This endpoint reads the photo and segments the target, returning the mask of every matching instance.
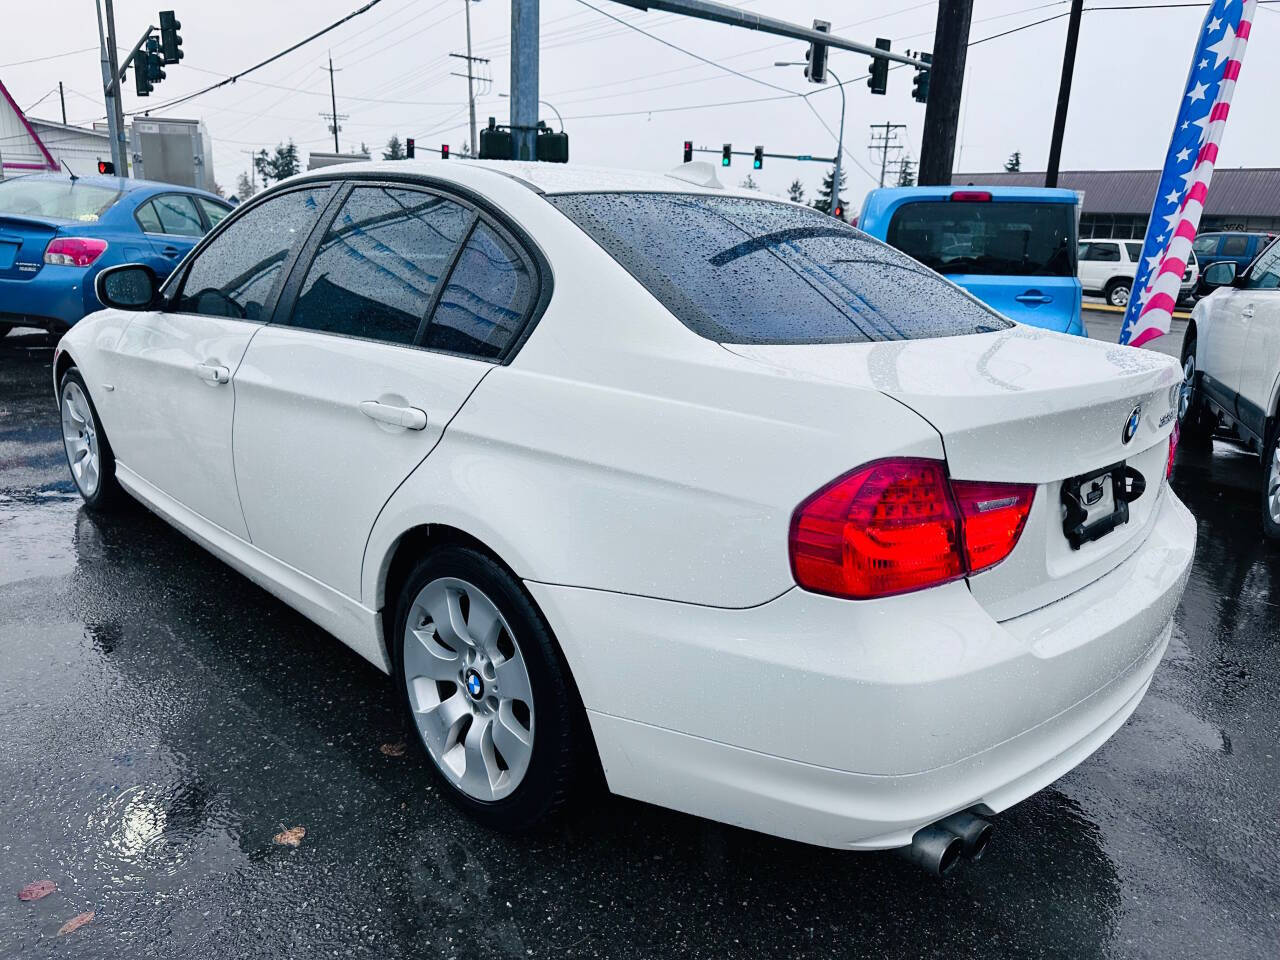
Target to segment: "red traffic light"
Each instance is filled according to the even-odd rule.
[[[405,157],[411,159],[415,158],[415,138],[406,138],[405,143]]]
[[[441,158],[445,160],[449,159],[450,153],[450,148],[448,144],[441,144],[440,154]]]
[[[693,147],[692,141],[686,140],[683,144],[683,162],[687,163],[692,161]]]
[[[99,174],[104,175],[113,175],[115,171],[113,162],[100,160],[97,163],[97,169]]]
[[[837,206],[832,214],[837,218],[843,218],[843,206]]]

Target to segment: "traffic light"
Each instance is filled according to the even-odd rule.
[[[764,152],[764,147],[758,145],[754,148],[753,165],[753,169],[758,170],[762,169],[763,164]]]
[[[723,145],[722,152],[722,160],[721,162],[723,167],[729,167],[731,164],[732,148],[731,144],[727,143]]]
[[[683,162],[688,163],[692,161],[693,151],[693,145],[692,141],[686,140],[683,147]]]
[[[149,66],[149,57],[143,52],[134,60],[135,91],[137,96],[142,97],[148,96],[154,88],[149,78],[150,71]]]
[[[411,159],[415,157],[415,138],[406,138],[405,143],[405,157]]]
[[[166,72],[164,68],[164,61],[160,52],[160,44],[155,37],[147,37],[146,48],[143,55],[149,83],[152,87],[166,78]]]
[[[838,219],[843,219],[843,207],[838,205],[837,205],[834,210],[832,215]]]
[[[872,93],[882,95],[887,92],[887,77],[889,66],[888,58],[878,57],[873,57],[870,69],[870,73],[867,83]],[[877,38],[875,42],[876,48],[887,51],[890,49],[891,41],[884,38]]]
[[[99,160],[97,163],[97,170],[100,175],[114,175],[115,172],[114,163],[110,161]]]
[[[449,159],[450,153],[450,148],[448,144],[441,144],[440,153],[441,159],[445,160]]]
[[[179,33],[181,23],[176,19],[174,11],[161,11],[159,15],[161,36],[161,46],[163,53],[163,61],[167,64],[177,64],[185,55],[181,49],[182,39]]]
[[[811,42],[806,54],[805,76],[810,82],[822,84],[826,82],[826,70],[828,47],[825,43]],[[831,26],[829,21],[814,19],[813,24],[813,30],[829,34]]]
[[[931,76],[931,68],[916,68],[917,72],[913,82],[913,99],[921,103],[927,103]],[[931,64],[933,56],[929,53],[920,53],[917,58],[927,64]]]

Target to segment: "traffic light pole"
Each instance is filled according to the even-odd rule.
[[[808,162],[817,162],[826,164],[836,162],[834,157],[823,157],[806,154],[791,154],[766,152],[762,154],[766,158],[794,160]],[[691,148],[692,152],[723,154],[723,150],[703,147]],[[754,151],[732,150],[730,154],[740,156],[754,156]]]
[[[827,71],[835,80],[841,94],[841,116],[839,130],[837,152],[834,164],[831,200],[829,213],[833,217],[837,215],[837,210],[840,205],[839,200],[841,173],[841,163],[843,151],[843,138],[845,115],[845,94],[842,82],[828,65]]]
[[[1058,187],[1059,169],[1074,68],[1083,4],[1083,0],[1073,0],[1069,20],[1059,92],[1046,171],[1045,187]]]
[[[120,86],[121,70],[118,61],[114,12],[112,0],[102,0],[102,5],[97,5],[105,102],[108,124],[112,161],[117,176],[127,177],[129,173]],[[135,49],[134,54],[145,40],[145,36]],[[134,57],[132,53],[125,65]],[[105,27],[103,7],[105,5]]]
[[[511,0],[511,94],[510,131],[512,136],[513,160],[536,160],[539,93],[539,0]]]

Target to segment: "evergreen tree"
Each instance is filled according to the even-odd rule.
[[[759,185],[755,182],[751,173],[748,173],[745,179],[739,184],[742,188],[750,190],[759,190]]]
[[[915,186],[916,182],[916,175],[914,167],[914,162],[909,158],[904,158],[900,163],[897,182],[896,186],[903,187]]]
[[[246,172],[241,172],[238,178],[236,188],[236,194],[239,200],[243,201],[248,199],[256,193],[256,188],[254,183]]]
[[[1021,168],[1021,155],[1020,151],[1014,151],[1004,165],[1005,172],[1020,172]]]
[[[386,147],[382,154],[383,160],[399,160],[405,158],[404,148],[400,140],[397,135],[393,134],[387,143]]]
[[[291,139],[287,144],[278,144],[273,155],[262,149],[253,158],[254,167],[264,185],[284,179],[299,172],[300,168],[299,156],[297,147]]]
[[[795,178],[788,189],[788,197],[792,202],[803,203],[805,191],[799,178]]]
[[[823,183],[816,198],[809,205],[823,213],[829,213],[831,209],[831,200],[833,192],[834,167],[823,176]],[[842,192],[847,186],[845,172],[842,168],[840,178],[837,205],[843,209],[848,206]]]

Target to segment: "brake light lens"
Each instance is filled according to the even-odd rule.
[[[1035,491],[1035,485],[969,481],[951,481],[951,487],[961,514],[966,565],[969,573],[976,573],[996,565],[1008,556],[1018,541],[1027,521]]]
[[[939,585],[996,565],[1012,551],[1024,528],[1034,496],[1035,485],[950,481],[941,461],[918,458],[897,458],[870,463],[836,480],[804,501],[793,514],[788,544],[792,568],[797,584],[812,591],[848,598],[863,599],[893,595]]]
[[[969,190],[962,190],[958,191],[953,191],[950,196],[950,201],[963,202],[990,202],[992,199],[992,195],[989,191]]]
[[[42,257],[46,264],[81,266],[88,266],[95,262],[107,248],[107,241],[95,238],[59,237],[50,241]]]
[[[1174,468],[1177,447],[1180,439],[1180,424],[1175,422],[1173,429],[1170,436],[1166,468],[1166,480],[1170,479]]]

